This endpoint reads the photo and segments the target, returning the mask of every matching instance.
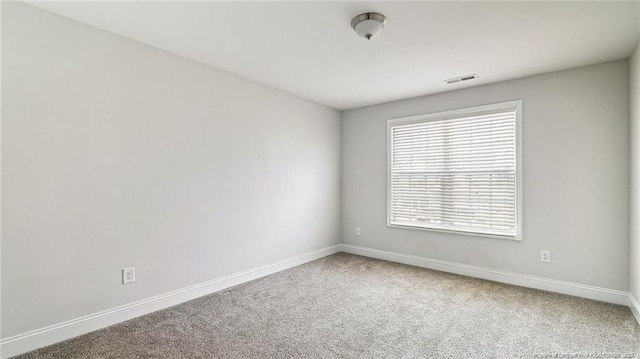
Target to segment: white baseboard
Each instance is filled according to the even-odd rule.
[[[640,304],[634,297],[630,292],[629,294],[629,306],[632,312],[639,324],[640,324]]]
[[[335,245],[287,259],[191,286],[100,312],[35,330],[0,340],[0,358],[7,358],[46,346],[137,317],[240,284],[309,262],[336,253],[340,251],[340,245]]]
[[[483,279],[520,286],[538,289],[580,297],[622,305],[629,305],[629,293],[622,291],[574,283],[492,269],[445,261],[363,247],[341,244],[342,252],[345,252],[400,263]]]

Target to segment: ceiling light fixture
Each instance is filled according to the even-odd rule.
[[[372,39],[379,35],[382,31],[387,22],[387,18],[383,15],[379,13],[371,12],[369,13],[365,13],[358,15],[351,20],[351,25],[354,30],[359,36],[368,40]]]

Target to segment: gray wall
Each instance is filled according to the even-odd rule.
[[[636,300],[640,300],[640,43],[629,61],[630,65],[630,77],[631,81],[630,86],[631,112],[631,214],[630,259],[630,291]]]
[[[136,42],[54,15],[24,4],[3,2],[2,17],[2,214],[2,333],[5,337],[96,312],[339,243],[340,237],[340,112]],[[137,283],[120,285],[120,269],[127,266],[136,266]]]
[[[629,82],[628,60],[607,63],[369,107],[344,112],[342,125],[343,243],[478,266],[626,291],[629,286]],[[386,226],[386,119],[456,109],[517,99],[523,99],[523,242],[425,231],[390,228]],[[552,264],[540,263],[540,249],[552,250]],[[362,227],[362,235],[356,237],[354,227]]]

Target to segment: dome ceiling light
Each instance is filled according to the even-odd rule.
[[[369,12],[358,15],[351,20],[351,25],[354,30],[360,37],[370,40],[378,36],[382,31],[387,22],[387,18],[382,14],[373,12]]]

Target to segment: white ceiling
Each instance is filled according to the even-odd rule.
[[[342,110],[499,81],[628,57],[640,39],[640,2],[368,2],[114,2],[84,2],[31,2],[36,6],[215,67],[331,107]],[[388,19],[387,27],[379,37],[369,41],[359,38],[350,27],[351,17],[366,11],[382,12]],[[447,85],[442,80],[474,72],[480,77],[467,83]]]

